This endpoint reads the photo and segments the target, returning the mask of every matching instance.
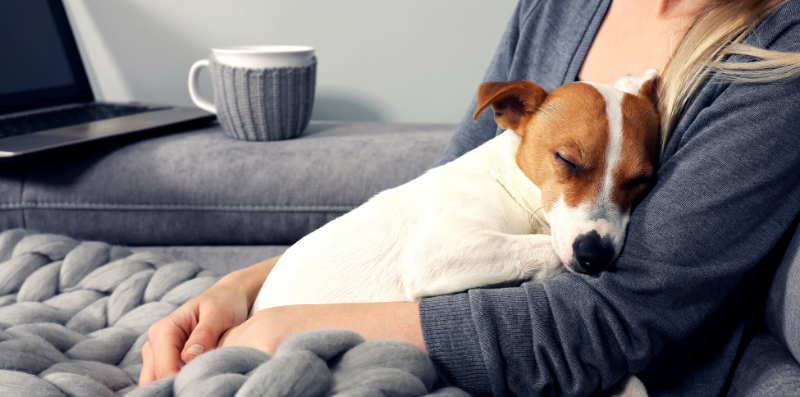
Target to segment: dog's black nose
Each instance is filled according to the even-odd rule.
[[[597,273],[604,269],[612,260],[615,252],[613,244],[609,237],[601,238],[599,234],[595,231],[581,235],[574,241],[573,246],[574,255],[579,265],[583,268],[586,273],[592,274]]]

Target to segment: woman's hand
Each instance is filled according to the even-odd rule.
[[[220,335],[227,330],[242,323],[247,319],[248,305],[244,294],[223,284],[216,284],[205,292],[191,300],[166,317],[153,324],[148,330],[148,340],[142,348],[143,366],[139,380],[140,386],[177,373],[184,363],[203,353],[216,347]]]
[[[142,347],[143,365],[138,384],[143,385],[177,373],[184,363],[217,346],[220,335],[231,328],[241,324],[247,320],[248,313],[265,279],[278,259],[277,257],[227,275],[206,291],[181,306],[168,316],[153,324],[148,330],[148,340]]]
[[[417,345],[424,353],[425,349],[420,322],[418,302],[390,302],[385,303],[336,304],[320,305],[301,305],[277,307],[262,310],[256,313],[248,320],[224,333],[219,342],[219,346],[246,346],[264,351],[271,355],[286,338],[302,331],[331,328],[346,328],[361,334],[366,340],[385,339],[399,339]]]

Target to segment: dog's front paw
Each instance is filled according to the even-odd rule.
[[[563,273],[566,268],[558,261],[559,267],[552,267],[548,268],[540,269],[531,277],[531,281],[538,282],[550,278],[552,278],[561,273]]]
[[[632,374],[628,374],[611,389],[608,392],[607,397],[646,397],[648,396],[646,388],[639,378]]]
[[[535,256],[529,265],[527,276],[531,281],[536,282],[553,277],[558,274],[564,272],[566,269],[553,248],[551,243],[547,242],[541,249],[536,252]]]
[[[529,279],[533,282],[537,282],[542,280],[551,278],[565,271],[566,270],[562,263],[559,261],[552,265],[537,269],[534,273]]]

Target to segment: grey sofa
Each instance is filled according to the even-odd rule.
[[[191,131],[125,141],[105,142],[18,162],[0,164],[0,230],[23,228],[128,246],[134,251],[148,251],[191,262],[223,274],[282,253],[288,245],[332,219],[361,204],[377,192],[404,183],[425,172],[440,155],[455,130],[455,125],[319,122],[314,121],[300,138],[287,141],[260,143],[238,141],[225,137],[217,124]],[[776,270],[764,302],[757,302],[764,321],[752,324],[750,331],[754,336],[742,354],[728,390],[729,396],[800,396],[800,237],[787,236],[785,254],[776,256]]]
[[[209,269],[224,273],[275,256],[304,235],[364,202],[379,191],[402,184],[420,175],[434,163],[455,131],[455,125],[312,122],[300,139],[265,143],[238,141],[225,136],[216,122],[205,128],[126,142],[108,142],[13,163],[0,163],[0,230],[23,228],[128,246],[135,250],[163,252],[182,260],[189,260]]]

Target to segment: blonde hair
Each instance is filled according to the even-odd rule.
[[[735,0],[727,1],[718,0],[710,2],[697,16],[687,30],[662,71],[659,89],[659,104],[662,120],[661,146],[662,152],[670,135],[682,112],[699,88],[715,73],[714,77],[733,82],[776,82],[800,74],[800,53],[788,53],[766,50],[742,43],[745,38],[769,15],[788,0]],[[735,54],[745,55],[751,58],[752,62],[726,62],[727,57]]]

